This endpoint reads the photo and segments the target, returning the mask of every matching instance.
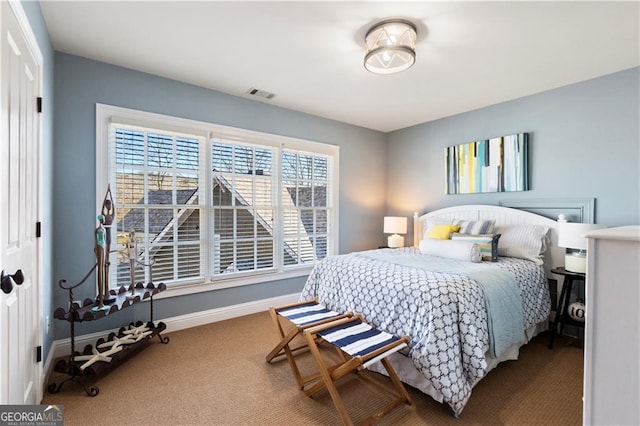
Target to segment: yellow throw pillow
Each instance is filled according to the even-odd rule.
[[[460,225],[438,224],[433,227],[427,234],[427,238],[434,238],[446,240],[446,239],[450,239],[452,233],[458,232],[460,228]]]

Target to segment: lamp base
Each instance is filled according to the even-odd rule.
[[[404,246],[404,237],[397,234],[393,234],[395,235],[390,235],[388,238],[388,247],[393,248],[405,247]]]
[[[581,273],[586,274],[586,254],[579,252],[575,252],[571,253],[565,253],[565,270],[570,272]]]

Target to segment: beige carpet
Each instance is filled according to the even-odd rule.
[[[65,425],[340,425],[340,419],[328,394],[324,390],[311,399],[299,391],[286,361],[267,364],[264,358],[278,340],[268,313],[264,312],[168,334],[171,340],[166,346],[156,338],[135,356],[94,382],[100,389],[98,397],[88,397],[79,385],[68,381],[57,395],[46,393],[42,404],[64,404]],[[553,351],[546,348],[546,335],[541,335],[521,350],[520,360],[502,363],[477,385],[459,420],[454,419],[443,405],[414,389],[408,388],[413,401],[413,406],[403,406],[382,419],[381,425],[580,425],[582,421],[582,393],[583,353],[570,338],[558,338]],[[361,377],[347,378],[340,382],[339,390],[354,422],[362,421],[373,410],[389,401],[388,378],[366,371]],[[307,353],[299,356],[302,373],[311,371],[311,355]],[[59,382],[64,376],[54,373],[49,380]]]

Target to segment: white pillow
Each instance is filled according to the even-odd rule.
[[[492,234],[476,235],[470,234],[454,233],[451,238],[452,240],[459,241],[464,241],[478,244],[481,252],[482,260],[497,262],[498,260],[498,242],[501,235],[499,234]]]
[[[478,263],[482,261],[482,253],[479,245],[466,241],[439,240],[439,239],[427,238],[420,241],[419,246],[420,253],[430,255]]]
[[[519,224],[515,225],[495,225],[494,232],[501,234],[498,249],[498,255],[500,256],[521,258],[532,261],[540,265],[543,263],[543,255],[547,248],[547,244],[546,240],[549,227],[540,225],[524,225]]]

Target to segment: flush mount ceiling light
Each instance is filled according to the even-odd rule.
[[[365,67],[368,71],[379,74],[393,74],[410,68],[415,63],[415,46],[417,35],[416,27],[409,21],[398,19],[390,19],[381,22],[373,26],[367,33],[365,37],[365,43],[367,52],[364,61]]]

